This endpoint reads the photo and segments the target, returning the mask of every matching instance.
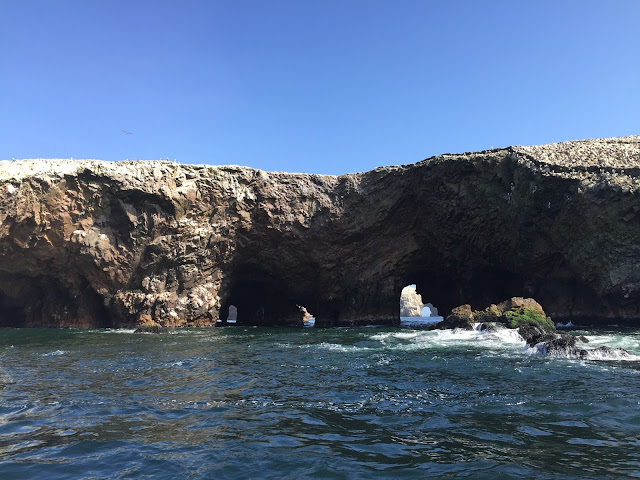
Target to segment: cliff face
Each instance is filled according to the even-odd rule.
[[[0,326],[131,326],[152,321],[169,326],[206,325],[227,317],[230,304],[238,308],[237,324],[301,325],[304,305],[316,318],[316,326],[399,323],[399,295],[404,286],[415,283],[421,296],[445,314],[454,306],[468,302],[478,310],[501,298],[534,296],[554,319],[640,324],[640,136],[438,156],[413,165],[379,168],[369,172],[338,177],[264,172],[242,167],[187,166],[165,162],[118,162],[43,160],[0,162]]]

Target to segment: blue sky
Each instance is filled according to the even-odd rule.
[[[0,0],[0,158],[97,158],[106,160],[171,158],[183,163],[238,164],[262,169],[333,174],[362,171],[382,165],[411,163],[440,153],[472,151],[515,144],[538,144],[573,139],[640,134],[640,0],[513,1],[319,0],[140,1],[100,0],[67,1]]]

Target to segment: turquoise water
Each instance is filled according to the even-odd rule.
[[[231,327],[195,330],[178,330],[166,335],[135,335],[130,331],[26,330],[0,329],[0,479],[27,478],[210,478],[214,479],[257,478],[290,479],[307,478],[539,478],[568,479],[640,477],[640,361],[584,361],[543,357],[526,350],[518,337],[504,332],[500,334],[400,329],[274,329]],[[640,330],[619,333],[604,331],[576,332],[590,336],[591,347],[606,343],[640,354]]]

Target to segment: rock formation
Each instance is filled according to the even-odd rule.
[[[234,166],[199,166],[160,162],[117,162],[54,160],[2,161],[0,167],[0,326],[118,327],[155,324],[165,326],[210,325],[227,318],[229,305],[237,306],[237,325],[302,325],[304,307],[314,314],[317,326],[399,324],[399,296],[404,285],[415,284],[422,297],[446,314],[464,302],[482,308],[499,298],[533,295],[556,321],[640,324],[640,137],[622,138],[571,142],[535,147],[514,147],[456,155],[440,155],[412,165],[378,168],[369,172],[339,176],[274,173]]]
[[[540,304],[531,298],[514,297],[497,305],[493,304],[481,311],[472,311],[471,306],[467,304],[454,308],[445,320],[429,327],[429,329],[457,329],[486,331],[492,333],[505,328],[516,329],[528,347],[538,353],[553,357],[585,359],[630,359],[634,357],[625,349],[606,346],[590,349],[577,345],[589,343],[588,339],[583,336],[576,336],[558,331],[552,320],[548,317]]]
[[[415,287],[408,286],[402,289],[400,299],[400,317],[420,317],[422,313],[423,304],[421,296],[416,291]]]

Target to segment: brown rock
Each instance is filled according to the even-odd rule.
[[[502,314],[507,311],[512,311],[533,310],[539,313],[543,316],[547,316],[543,309],[541,305],[535,300],[531,298],[513,297],[508,300],[502,303],[497,306],[492,305],[491,307],[494,307],[494,310]]]
[[[473,330],[474,315],[470,305],[466,304],[452,309],[451,314],[446,317],[444,321],[438,323],[436,328],[443,329],[448,329],[459,328],[467,330]]]
[[[241,167],[180,165],[168,162],[118,162],[41,160],[1,161],[0,169],[0,326],[136,326],[146,314],[158,324],[180,326],[215,322],[232,304],[238,307],[238,325],[303,325],[304,315],[297,305],[305,306],[316,316],[316,326],[391,325],[399,324],[401,289],[415,282],[424,299],[445,312],[464,302],[486,306],[496,299],[522,295],[535,297],[556,322],[640,324],[640,136],[529,147],[511,147],[483,152],[437,156],[412,165],[378,168],[369,172],[339,176],[269,173]],[[508,307],[531,305],[517,301]]]

